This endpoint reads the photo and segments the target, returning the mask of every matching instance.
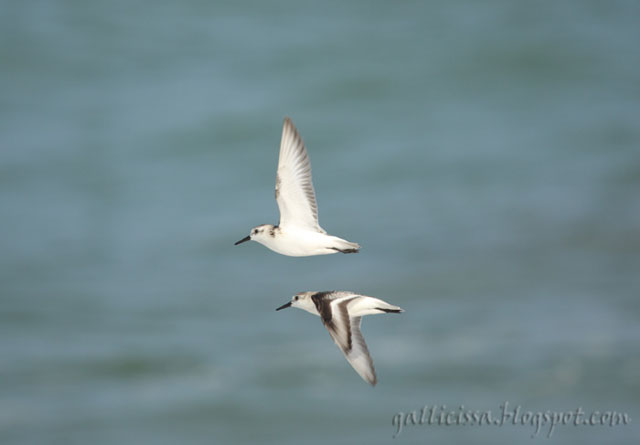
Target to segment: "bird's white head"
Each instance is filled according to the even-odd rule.
[[[276,226],[269,224],[264,224],[252,228],[250,234],[244,238],[233,244],[238,245],[245,242],[250,240],[258,242],[264,245],[270,240],[274,238],[277,230]]]
[[[317,292],[305,292],[299,293],[293,296],[291,300],[283,305],[277,308],[276,311],[290,307],[299,308],[315,315],[319,315],[317,310],[315,304],[312,299],[311,296]]]

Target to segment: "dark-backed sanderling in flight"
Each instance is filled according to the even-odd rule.
[[[279,225],[264,224],[253,228],[248,236],[236,242],[235,246],[251,239],[280,254],[291,256],[307,256],[331,254],[338,252],[347,253],[357,253],[360,245],[328,234],[318,223],[318,212],[312,180],[310,161],[303,142],[291,120],[287,117],[284,121],[277,172],[275,194],[280,213]]]
[[[404,310],[374,297],[361,295],[345,291],[338,291],[316,292],[311,291],[299,293],[293,297],[291,301],[279,307],[276,311],[290,307],[296,307],[321,317],[324,325],[353,368],[364,380],[372,385],[376,384],[377,380],[373,363],[366,344],[360,330],[361,318],[366,315],[388,313],[400,313]]]

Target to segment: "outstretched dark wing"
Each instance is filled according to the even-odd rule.
[[[361,317],[349,317],[348,307],[350,303],[359,297],[348,296],[350,297],[337,298],[323,303],[327,306],[322,307],[319,311],[323,321],[331,336],[355,371],[366,381],[372,385],[376,384],[377,380],[373,363],[366,344],[361,332]]]

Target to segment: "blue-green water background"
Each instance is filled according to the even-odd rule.
[[[390,443],[392,415],[434,404],[497,412],[505,400],[526,410],[626,410],[633,422],[625,427],[557,427],[549,443],[637,443],[640,408],[640,5],[634,1],[563,1],[302,2],[0,1],[0,442],[4,444]],[[232,246],[255,225],[278,222],[273,192],[281,123],[286,114],[292,117],[309,147],[323,228],[364,246],[360,254],[304,258],[281,257],[254,243]],[[346,289],[377,296],[406,309],[401,316],[367,317],[362,326],[378,371],[379,385],[371,389],[350,368],[316,317],[300,311],[273,311],[296,291]],[[407,427],[396,443],[470,442],[507,443],[531,441],[532,427]]]

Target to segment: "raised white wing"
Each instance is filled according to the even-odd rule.
[[[348,305],[359,297],[339,298],[331,302],[331,318],[329,319],[321,314],[324,323],[334,341],[342,351],[348,361],[357,373],[366,381],[372,385],[376,384],[377,380],[373,363],[366,344],[360,329],[361,321],[361,317],[353,317],[349,318]]]
[[[298,227],[311,229],[323,233],[327,233],[319,226],[317,205],[312,180],[310,160],[303,142],[291,120],[287,116],[284,121],[277,172],[275,194],[280,212],[280,227],[293,225]]]

